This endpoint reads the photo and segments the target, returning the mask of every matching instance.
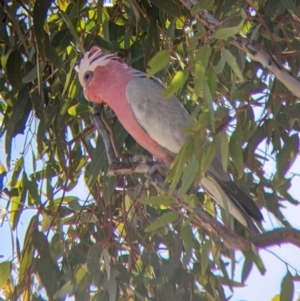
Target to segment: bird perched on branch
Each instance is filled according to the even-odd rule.
[[[164,88],[160,81],[155,78],[147,78],[146,74],[130,67],[124,63],[122,59],[112,54],[104,53],[99,47],[94,47],[86,53],[77,68],[80,83],[84,90],[84,95],[90,101],[97,104],[105,103],[114,111],[120,122],[135,140],[161,162],[169,166],[188,138],[183,130],[192,123],[190,115],[175,95],[165,100],[162,95]],[[218,204],[225,208],[242,224],[252,233],[259,232],[252,219],[260,222],[263,218],[262,214],[251,198],[233,182],[229,174],[224,171],[220,158],[216,156],[199,184]]]

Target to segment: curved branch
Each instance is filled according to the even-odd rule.
[[[259,248],[263,248],[284,243],[290,243],[300,247],[300,231],[291,228],[289,229],[278,229],[268,232],[251,236],[247,238],[242,237],[227,227],[222,224],[209,214],[205,210],[199,206],[196,208],[191,208],[187,202],[177,196],[175,191],[173,197],[177,199],[179,205],[193,215],[192,222],[195,226],[200,227],[219,237],[223,245],[227,249],[237,249],[243,251],[251,251],[254,247]],[[108,175],[123,175],[135,173],[147,173],[152,169],[155,162],[149,162],[150,158],[140,156],[133,162],[114,164],[109,168]],[[153,175],[148,175],[148,179],[153,186],[161,193],[167,193],[167,190],[164,184],[164,177],[156,171]],[[142,159],[143,162],[137,161]]]
[[[292,228],[280,228],[262,234],[254,235],[251,239],[251,240],[256,247],[260,248],[264,248],[276,245],[280,245],[284,243],[290,243],[300,248],[300,231]]]
[[[295,96],[300,97],[300,82],[298,78],[292,74],[285,68],[283,64],[279,62],[275,55],[265,49],[257,43],[245,37],[240,34],[236,34],[230,42],[233,45],[237,47],[250,55],[250,58],[254,61],[258,62],[265,68],[266,68],[294,94]],[[206,11],[199,11],[195,16],[197,20],[212,31],[221,23]],[[190,0],[179,0],[187,9],[191,11],[193,7],[197,2]]]

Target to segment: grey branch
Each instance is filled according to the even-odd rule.
[[[106,126],[103,122],[100,117],[101,110],[103,110],[103,105],[99,105],[95,104],[93,106],[93,114],[91,115],[91,119],[93,123],[102,137],[105,147],[108,159],[110,165],[114,163],[118,162],[118,160],[115,153],[113,148],[111,139],[110,134]]]
[[[243,251],[250,251],[254,248],[264,248],[285,243],[290,243],[300,247],[300,231],[293,229],[278,229],[268,232],[254,235],[248,238],[241,237],[233,231],[219,222],[212,216],[199,206],[195,209],[190,207],[189,204],[177,196],[176,191],[172,194],[179,204],[186,212],[193,214],[192,223],[196,226],[204,229],[218,237],[226,249],[237,249]],[[109,175],[123,175],[137,173],[146,173],[153,168],[153,163],[151,159],[139,161],[140,157],[134,162],[116,164],[112,165],[109,170]],[[168,193],[165,185],[163,176],[156,172],[150,176],[148,173],[148,181],[161,193]]]
[[[283,64],[279,62],[275,55],[268,51],[262,48],[259,44],[254,42],[240,34],[236,34],[236,35],[232,37],[230,43],[234,45],[245,52],[249,54],[250,58],[254,61],[259,62],[263,67],[267,69],[291,91],[295,96],[300,97],[300,83],[298,78],[292,74],[285,68]],[[215,31],[220,22],[211,15],[206,11],[200,11],[195,16],[197,20],[212,31]],[[193,0],[179,0],[190,11],[197,2]]]

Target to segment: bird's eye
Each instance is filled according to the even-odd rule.
[[[92,79],[93,75],[93,72],[91,71],[87,71],[87,73],[86,71],[83,77],[83,78],[85,82],[85,83],[89,83]]]

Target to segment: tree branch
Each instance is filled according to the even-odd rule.
[[[236,34],[231,40],[230,43],[240,49],[249,54],[252,60],[260,63],[263,67],[268,69],[271,73],[289,89],[295,96],[300,97],[300,83],[299,79],[288,71],[279,61],[274,54],[264,49],[257,43],[245,37],[240,34]],[[220,24],[221,23],[206,11],[199,11],[195,16],[197,20],[212,31],[215,31]],[[190,12],[197,1],[193,0],[179,0]]]
[[[101,136],[102,136],[109,163],[110,165],[114,163],[118,162],[118,160],[115,153],[114,148],[112,144],[112,141],[109,130],[108,131],[107,125],[103,122],[105,121],[100,118],[101,112],[102,108],[103,110],[103,105],[94,104],[93,107],[93,113],[91,116],[91,120]]]
[[[212,216],[199,206],[195,209],[190,207],[189,204],[177,196],[176,191],[172,195],[178,202],[178,204],[188,212],[194,214],[192,221],[195,226],[202,228],[218,236],[226,249],[238,249],[242,251],[251,251],[254,245],[257,248],[263,248],[284,243],[290,243],[300,247],[300,231],[293,229],[278,229],[268,232],[254,235],[248,238],[241,237],[233,231],[219,222]],[[111,166],[108,173],[110,176],[115,175],[123,175],[135,173],[146,173],[153,168],[154,162],[147,163],[145,159],[143,163],[136,160],[135,162],[121,163],[120,164]],[[164,177],[156,172],[152,175],[148,175],[148,179],[155,188],[161,193],[167,193],[167,190],[164,184]]]
[[[255,246],[259,248],[263,248],[272,246],[276,245],[280,245],[284,243],[291,243],[296,246],[300,248],[300,231],[292,228],[280,228],[265,233],[263,234],[257,234],[252,237],[251,236],[251,240]]]
[[[189,204],[177,196],[176,191],[172,195],[178,202],[178,204],[188,212],[194,214],[192,221],[196,227],[200,227],[218,236],[221,240],[225,248],[230,249],[238,249],[242,251],[251,251],[254,245],[257,248],[263,248],[284,243],[291,243],[300,248],[300,231],[293,229],[278,229],[268,232],[254,235],[248,238],[241,237],[233,231],[219,222],[212,216],[199,206],[195,209],[190,207]],[[115,164],[111,166],[108,173],[110,176],[115,175],[123,175],[135,173],[148,173],[156,162],[147,163],[145,159],[144,162],[138,162],[139,159],[134,162]],[[161,193],[167,193],[167,190],[164,184],[164,180],[163,176],[156,172],[152,175],[148,175],[148,179],[155,188]]]

